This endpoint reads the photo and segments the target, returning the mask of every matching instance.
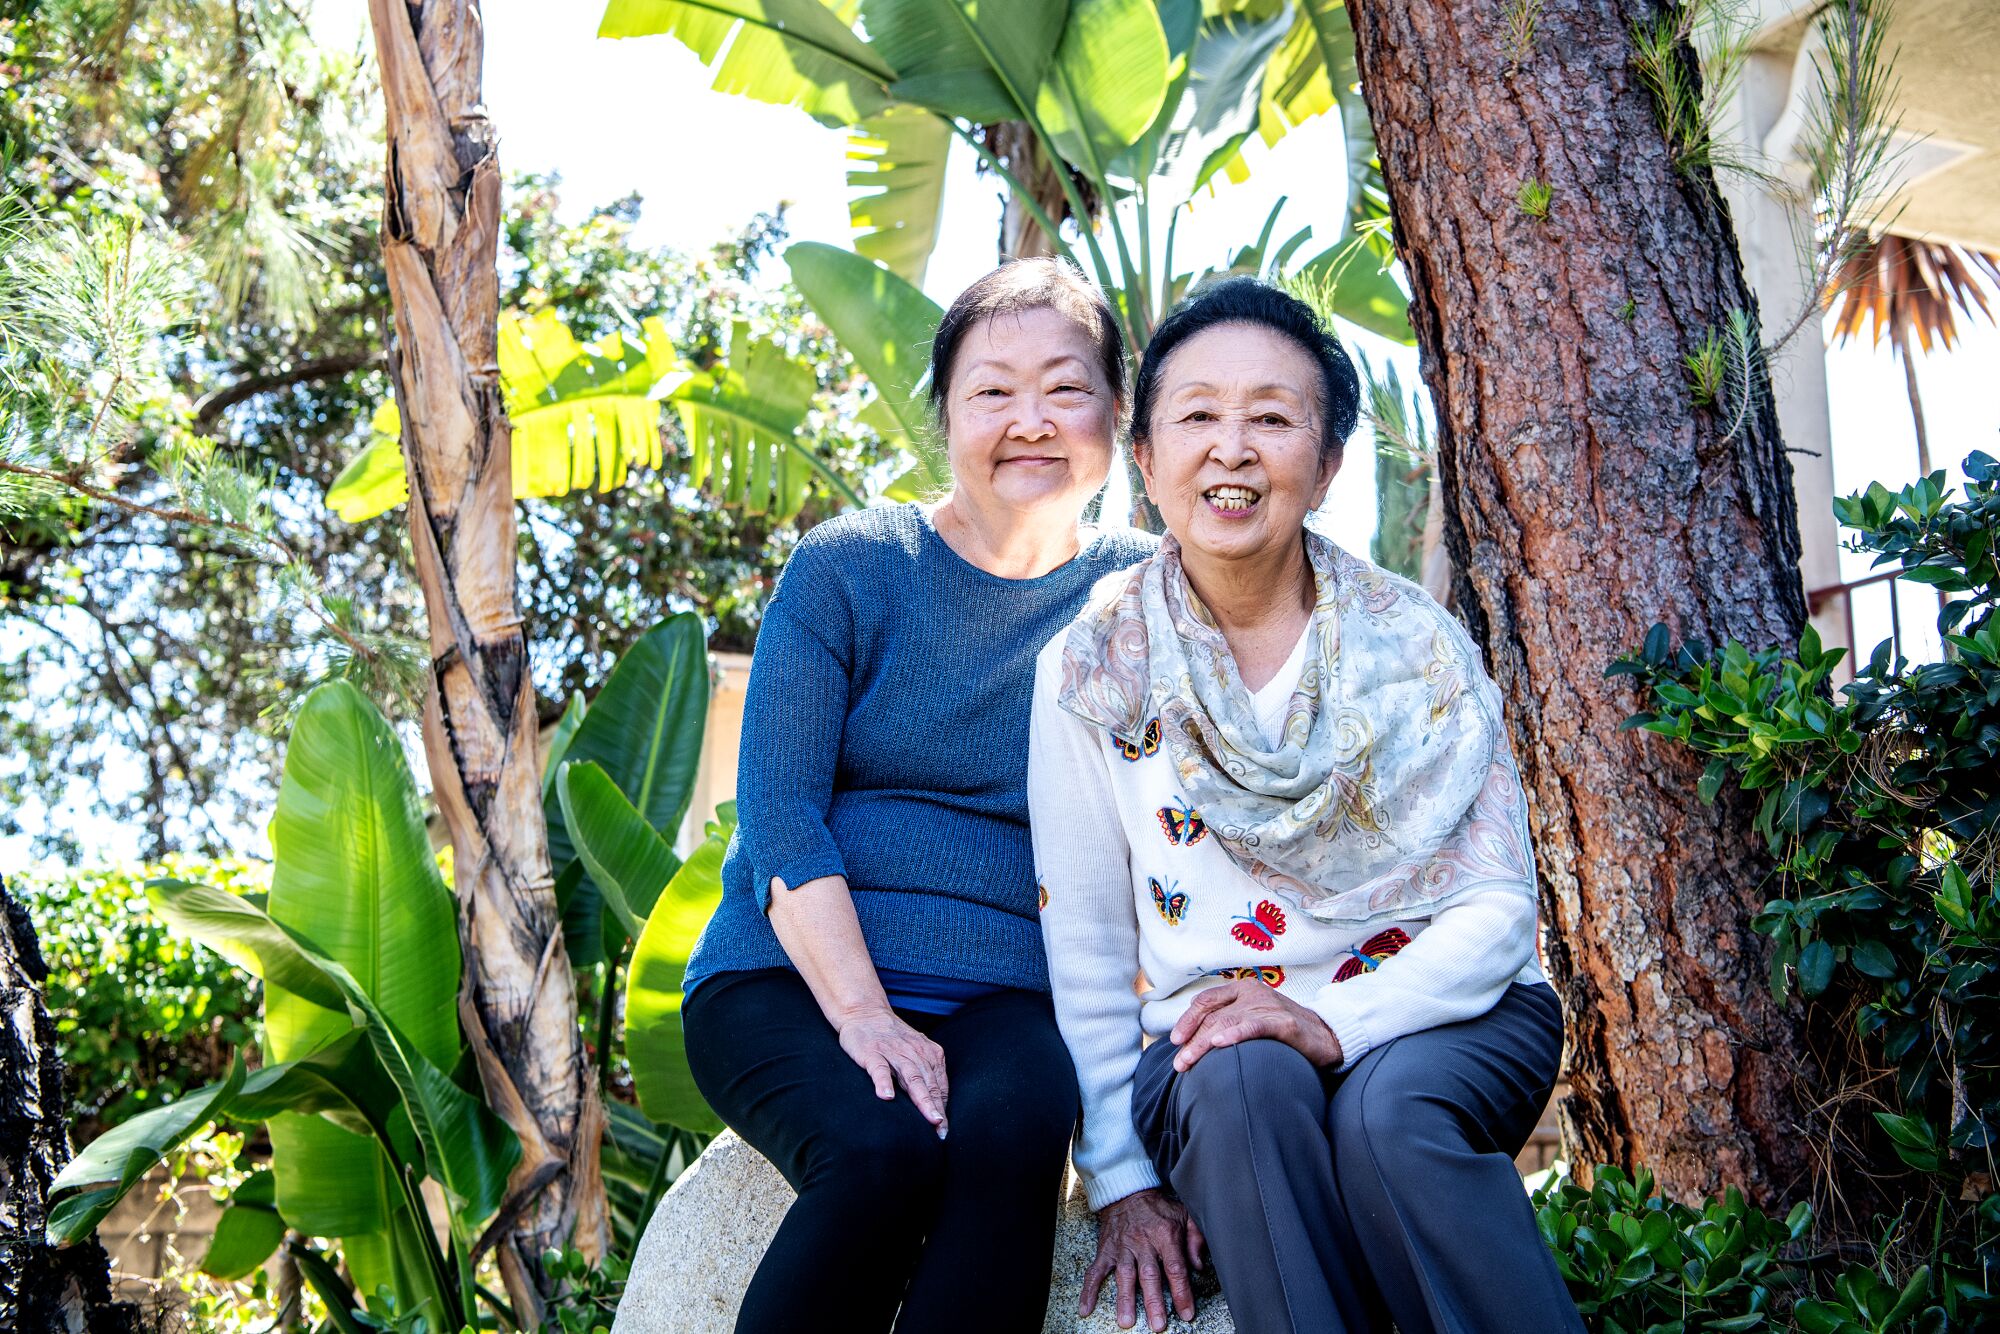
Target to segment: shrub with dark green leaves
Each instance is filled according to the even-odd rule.
[[[245,860],[203,860],[173,857],[159,863],[123,868],[22,875],[11,884],[25,904],[49,969],[46,1000],[56,1023],[59,1050],[67,1065],[75,1131],[80,1140],[172,1097],[222,1078],[237,1048],[250,1042],[261,996],[258,981],[190,940],[172,934],[146,901],[145,882],[156,875],[198,880],[247,894],[262,891],[268,883],[268,866]]]
[[[1880,485],[1835,503],[1855,550],[1877,552],[1876,564],[1950,595],[1939,615],[1945,660],[1912,665],[1883,643],[1837,697],[1829,687],[1842,651],[1827,652],[1808,628],[1795,656],[1731,643],[1714,652],[1695,642],[1673,649],[1666,627],[1656,627],[1642,651],[1610,669],[1638,677],[1651,706],[1631,722],[1711,756],[1699,792],[1709,801],[1731,780],[1762,798],[1756,824],[1777,859],[1776,894],[1751,924],[1773,940],[1771,983],[1776,994],[1852,1018],[1866,1062],[1887,1077],[1870,1081],[1877,1135],[1857,1164],[1905,1201],[1899,1214],[1878,1221],[1877,1264],[1846,1270],[1799,1305],[1799,1327],[1818,1334],[1860,1331],[1976,1329],[2000,1323],[2000,1193],[1995,1192],[1994,1146],[2000,1137],[2000,905],[1994,891],[2000,852],[2000,591],[2000,462],[1976,452],[1966,460],[1967,493],[1955,499],[1940,471],[1894,494]]]
[[[1688,1334],[1785,1328],[1771,1316],[1797,1275],[1779,1254],[1802,1237],[1812,1222],[1810,1207],[1800,1202],[1782,1222],[1749,1205],[1735,1188],[1697,1210],[1653,1194],[1652,1174],[1641,1169],[1634,1179],[1615,1166],[1598,1166],[1589,1189],[1562,1175],[1553,1175],[1532,1195],[1539,1227],[1588,1327],[1603,1334]]]

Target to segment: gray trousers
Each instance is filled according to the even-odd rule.
[[[1397,1038],[1371,1051],[1344,1074],[1323,1073],[1289,1045],[1265,1038],[1211,1051],[1183,1075],[1172,1070],[1173,1044],[1158,1040],[1143,1053],[1136,1075],[1134,1122],[1163,1178],[1185,1203],[1205,1235],[1237,1329],[1244,1334],[1357,1334],[1394,1328],[1404,1334],[1582,1334],[1583,1326],[1538,1228],[1513,1160],[1532,1131],[1557,1077],[1562,1039],[1561,1006],[1549,985],[1513,984],[1487,1015]]]

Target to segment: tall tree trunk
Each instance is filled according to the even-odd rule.
[[[1730,439],[1726,412],[1693,406],[1681,357],[1735,308],[1755,314],[1726,211],[1707,170],[1677,172],[1648,92],[1632,68],[1631,24],[1655,12],[1649,0],[1545,0],[1532,50],[1513,62],[1506,5],[1432,0],[1349,0],[1363,85],[1378,137],[1426,380],[1437,406],[1445,528],[1459,604],[1508,700],[1511,730],[1532,804],[1550,968],[1567,1007],[1571,1093],[1561,1112],[1574,1161],[1649,1165],[1666,1191],[1690,1199],[1735,1182],[1757,1201],[1781,1201],[1810,1189],[1815,1162],[1809,1115],[1822,1041],[1771,996],[1765,942],[1748,924],[1768,894],[1771,863],[1750,824],[1754,808],[1732,793],[1706,807],[1695,796],[1701,763],[1682,747],[1618,727],[1642,702],[1601,672],[1662,620],[1683,637],[1792,644],[1805,621],[1793,483],[1771,400],[1760,394]],[[1552,192],[1546,219],[1529,215],[1516,198],[1530,179]]]
[[[509,1186],[511,1229],[499,1244],[499,1261],[516,1311],[529,1326],[538,1322],[549,1287],[538,1258],[549,1247],[571,1244],[594,1258],[606,1242],[606,1207],[598,1163],[604,1115],[582,1047],[575,990],[552,887],[541,807],[535,698],[515,589],[516,525],[511,476],[511,435],[497,382],[497,263],[501,187],[493,130],[481,107],[482,19],[473,0],[370,0],[390,144],[382,246],[397,325],[389,359],[403,422],[412,549],[428,612],[432,668],[423,733],[436,798],[452,837],[465,964],[459,1011],[490,1102],[522,1139],[524,1157]]]
[[[1059,224],[1068,214],[1067,202],[1056,168],[1047,159],[1026,122],[1007,120],[984,127],[986,147],[1027,187],[1034,200],[1049,218]],[[1009,189],[1004,210],[998,249],[999,261],[1050,256],[1057,254],[1056,243],[1041,227],[1023,199]]]
[[[96,1334],[121,1334],[141,1328],[136,1305],[112,1301],[106,1252],[94,1238],[58,1250],[45,1241],[48,1188],[69,1158],[63,1066],[56,1048],[54,1024],[41,996],[47,972],[26,910],[0,885],[0,1331],[84,1330]]]
[[[1928,477],[1932,469],[1925,414],[1921,398],[1918,379],[1911,348],[1906,344],[1892,350],[1900,352],[1905,376],[1907,396],[1911,411],[1920,476]]]

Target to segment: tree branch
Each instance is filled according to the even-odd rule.
[[[366,350],[300,362],[287,370],[247,375],[202,397],[194,407],[194,425],[205,435],[226,410],[253,397],[302,383],[339,377],[361,369],[386,366],[386,359],[379,350]]]
[[[244,541],[271,549],[287,560],[295,559],[294,553],[280,538],[245,524],[183,508],[164,508],[133,501],[87,482],[72,473],[47,470],[0,459],[0,471],[57,485],[134,515],[152,517],[166,522],[225,531]],[[375,651],[349,633],[336,619],[312,598],[306,600],[306,610],[359,657],[370,661],[376,657]]]

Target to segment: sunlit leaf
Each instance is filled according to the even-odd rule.
[[[853,128],[849,135],[847,184],[856,192],[849,197],[850,220],[857,233],[853,245],[857,253],[882,263],[904,280],[920,287],[936,240],[943,200],[944,174],[952,134],[948,122],[920,108],[897,106]]]
[[[740,94],[765,103],[797,106],[829,125],[849,125],[881,110],[889,101],[883,89],[896,78],[894,70],[852,30],[853,4],[830,5],[818,0],[609,0],[598,31],[599,37],[616,38],[669,34],[684,44],[706,65],[720,64],[713,86],[719,91]]]

